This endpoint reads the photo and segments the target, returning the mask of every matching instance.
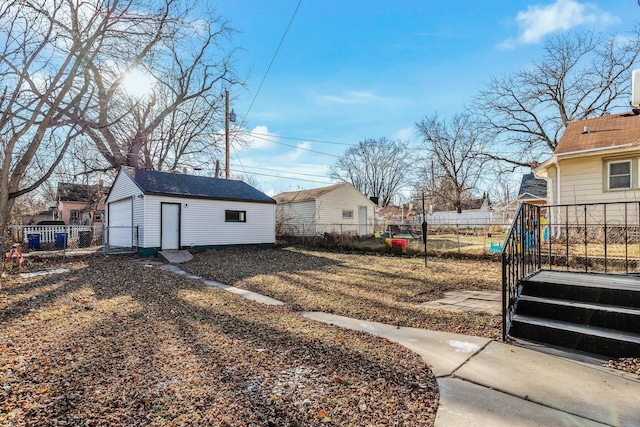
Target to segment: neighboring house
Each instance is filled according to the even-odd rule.
[[[484,194],[482,198],[471,200],[463,204],[461,213],[454,211],[439,211],[435,209],[431,212],[427,212],[426,219],[429,228],[444,227],[461,227],[468,228],[485,227],[493,222],[493,217],[488,195]]]
[[[275,201],[260,191],[241,181],[145,170],[122,166],[106,199],[106,220],[108,225],[107,244],[111,247],[136,247],[142,256],[155,256],[159,250],[186,249],[202,250],[233,245],[271,245],[275,243]]]
[[[517,198],[518,202],[523,202],[540,205],[545,205],[547,198],[547,181],[540,178],[536,178],[533,173],[523,174]]]
[[[611,115],[569,123],[551,158],[534,169],[535,176],[547,180],[547,203],[551,205],[583,204],[587,203],[631,201],[640,200],[640,116],[633,113]]]
[[[375,204],[352,185],[348,182],[336,185],[308,190],[281,193],[273,197],[277,202],[278,235],[290,235],[307,236],[325,233],[332,233],[366,235],[372,235],[374,231]]]
[[[56,219],[62,220],[69,225],[102,225],[104,220],[104,213],[105,207],[104,203],[106,192],[101,183],[97,185],[87,185],[72,183],[58,183],[57,198]]]

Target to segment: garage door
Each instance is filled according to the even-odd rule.
[[[130,248],[134,246],[133,242],[132,199],[125,199],[115,202],[108,203],[108,244],[112,247],[125,247]]]

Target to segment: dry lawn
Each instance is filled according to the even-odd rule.
[[[244,248],[208,252],[196,255],[194,260],[181,266],[186,270],[206,278],[267,295],[285,302],[295,311],[322,311],[365,320],[496,338],[500,338],[501,316],[450,312],[422,308],[417,304],[442,297],[444,292],[452,290],[501,290],[501,265],[491,261],[429,258],[425,269],[423,258],[414,258],[374,255],[364,255],[324,252],[295,249],[248,249]]]
[[[428,366],[417,355],[387,340],[310,321],[283,307],[263,306],[156,267],[146,267],[127,258],[97,257],[63,264],[71,272],[24,279],[12,274],[1,279],[0,298],[0,426],[187,426],[232,426],[391,425],[398,426],[433,425],[438,398],[435,380]],[[266,274],[319,276],[322,269],[341,264],[332,258],[284,251],[251,251],[245,265],[234,264],[230,269],[249,281],[252,261],[268,261]],[[316,263],[286,272],[282,266],[270,263],[279,252]],[[205,254],[194,266],[211,257],[219,261],[242,257],[239,251]],[[405,282],[390,270],[378,286]]]

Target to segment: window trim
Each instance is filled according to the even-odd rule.
[[[225,210],[225,222],[236,223],[246,223],[246,211],[236,210]],[[237,213],[238,219],[230,219],[229,216]]]
[[[354,217],[354,210],[352,209],[342,209],[342,219],[353,219]]]
[[[633,188],[633,163],[631,159],[621,160],[609,161],[607,164],[607,187],[608,191],[623,191],[628,190]],[[629,185],[626,187],[612,187],[611,184],[612,175],[611,172],[611,166],[617,164],[621,164],[625,163],[629,165],[629,170],[628,174],[620,174],[612,176],[617,177],[628,176],[629,180]]]

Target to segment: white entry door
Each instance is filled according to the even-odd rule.
[[[161,203],[161,249],[164,250],[179,249],[180,237],[180,204],[172,203]]]
[[[359,230],[359,234],[360,236],[364,236],[368,234],[367,229],[367,207],[365,206],[361,206],[360,208],[359,206],[358,216]]]

